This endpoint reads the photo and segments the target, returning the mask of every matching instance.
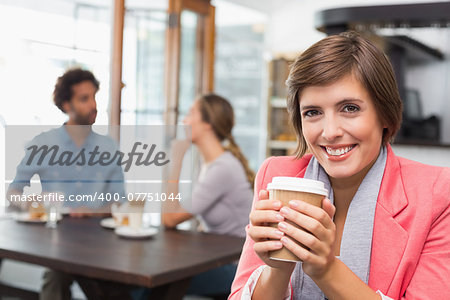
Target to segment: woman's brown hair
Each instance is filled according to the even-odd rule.
[[[386,55],[368,40],[357,33],[351,31],[327,37],[314,44],[300,55],[296,59],[290,68],[290,73],[286,82],[288,88],[287,105],[288,111],[298,139],[296,154],[297,158],[302,157],[308,148],[302,132],[300,105],[301,94],[303,89],[310,86],[321,86],[331,84],[345,76],[353,74],[368,92],[375,106],[379,120],[387,127],[383,130],[382,145],[385,145],[391,141],[400,127],[402,115],[402,104],[392,67]]]
[[[236,143],[232,134],[232,129],[234,125],[234,113],[231,104],[224,98],[215,94],[207,94],[200,97],[199,102],[200,110],[203,121],[211,125],[215,134],[220,141],[228,140],[228,145],[224,146],[225,150],[230,151],[240,162],[244,168],[248,180],[253,188],[255,173],[250,169],[248,161],[243,154],[240,148]]]

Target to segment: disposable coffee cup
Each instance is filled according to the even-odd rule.
[[[289,202],[292,200],[300,200],[318,207],[322,207],[322,202],[324,198],[328,196],[328,191],[326,190],[323,182],[310,179],[291,177],[273,177],[272,182],[268,184],[267,189],[269,192],[269,199],[281,201],[282,207],[289,206]],[[269,255],[270,259],[282,261],[295,262],[301,261],[296,255],[283,246],[283,248],[270,252]],[[303,229],[294,223],[288,220],[284,221],[298,228]],[[278,228],[278,223],[272,223],[270,226]],[[300,243],[299,243],[297,244],[306,249],[310,249]]]

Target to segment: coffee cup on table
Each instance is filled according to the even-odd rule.
[[[328,192],[325,188],[324,183],[320,181],[309,179],[293,177],[273,177],[272,182],[268,184],[267,189],[269,192],[269,199],[281,201],[282,207],[289,206],[289,202],[292,200],[298,200],[303,201],[318,207],[322,207],[322,202],[324,198],[328,196]],[[296,255],[283,246],[283,248],[269,252],[270,259],[284,261],[296,262],[301,261]],[[294,223],[288,220],[284,221],[298,228],[303,229]],[[270,226],[277,228],[278,224],[273,222]],[[303,248],[307,249],[309,248],[297,242]]]
[[[115,203],[113,203],[111,207],[111,213],[114,220],[115,225],[118,226],[129,226],[129,217],[127,212],[128,210],[128,203],[125,203],[119,206],[119,204]]]
[[[130,229],[131,228],[135,230],[138,230],[142,228],[143,214],[144,211],[145,201],[141,200],[133,200],[128,202],[128,217]]]

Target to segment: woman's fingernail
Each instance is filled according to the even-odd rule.
[[[278,225],[280,229],[284,229],[283,230],[287,229],[287,224],[283,222],[280,222]]]
[[[284,237],[280,239],[280,242],[283,244],[287,244],[288,242],[288,238],[286,237]]]
[[[277,213],[276,215],[276,219],[280,221],[283,221],[284,219],[284,217],[280,214]]]
[[[283,245],[280,241],[276,241],[274,244],[275,247],[278,248],[282,248],[283,246]]]
[[[278,208],[281,204],[281,202],[280,201],[276,201],[273,203],[273,207],[276,208]]]
[[[282,207],[280,211],[283,215],[284,214],[286,215],[289,214],[289,208],[285,207],[284,207],[283,208]]]
[[[276,235],[280,237],[281,237],[285,234],[284,233],[278,230],[275,230],[275,235]]]
[[[290,206],[294,207],[298,207],[298,203],[297,202],[293,200],[294,201],[291,201],[289,202]]]

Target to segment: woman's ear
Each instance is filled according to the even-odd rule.
[[[209,130],[213,130],[212,125],[210,123],[206,123],[205,121],[204,125],[204,129]]]

